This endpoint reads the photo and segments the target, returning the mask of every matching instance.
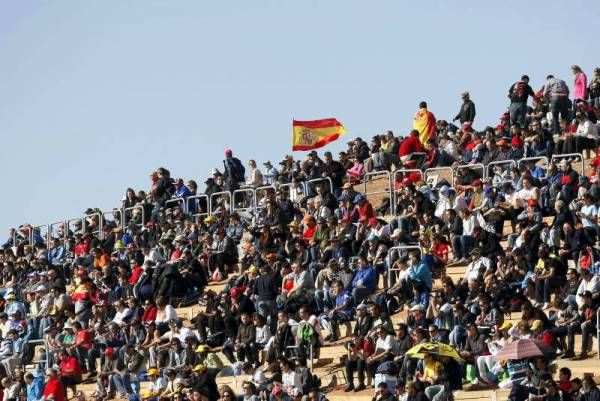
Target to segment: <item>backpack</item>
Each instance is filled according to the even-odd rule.
[[[381,374],[389,375],[393,375],[394,376],[398,374],[398,366],[392,361],[385,361],[380,364],[377,368],[376,373]]]
[[[307,323],[299,324],[297,331],[297,337],[301,343],[307,346],[312,344],[313,346],[317,345],[318,341],[318,336],[311,324]]]
[[[239,159],[235,158],[233,158],[234,168],[233,175],[234,173],[234,178],[238,181],[244,181],[245,179],[245,168]]]

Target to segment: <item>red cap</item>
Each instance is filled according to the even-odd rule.
[[[513,136],[511,140],[511,145],[517,147],[521,147],[523,144],[522,140],[517,136]]]
[[[378,220],[376,218],[372,218],[368,220],[367,226],[370,227],[374,227],[378,224]]]
[[[231,157],[232,155],[232,150],[230,149],[226,149],[225,152],[225,156],[227,157]]]
[[[533,207],[537,205],[537,201],[534,199],[530,199],[527,201],[527,205],[531,207]]]
[[[110,347],[108,347],[104,350],[103,354],[107,356],[111,356],[114,355],[114,348]]]
[[[241,294],[243,292],[242,288],[238,287],[234,287],[232,290],[231,288],[230,295],[233,299],[234,298]]]

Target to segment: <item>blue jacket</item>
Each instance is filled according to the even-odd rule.
[[[424,284],[427,288],[427,289],[431,290],[432,286],[432,278],[431,271],[429,267],[422,259],[416,266],[417,267],[413,266],[409,267],[409,275],[412,281],[418,281]]]
[[[37,375],[34,374],[33,380],[31,384],[27,384],[26,388],[27,396],[27,401],[36,401],[41,399],[43,395],[44,387],[44,380],[43,376]]]
[[[362,286],[368,289],[373,292],[375,292],[377,283],[376,281],[377,277],[375,270],[370,266],[366,266],[365,268],[357,270],[356,274],[352,282],[352,287],[357,289],[357,282],[362,279]]]

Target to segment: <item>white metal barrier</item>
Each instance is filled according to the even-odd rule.
[[[184,208],[185,206],[184,198],[173,198],[166,201],[165,202],[164,207],[165,209],[169,208],[173,208],[176,207],[180,209],[182,213],[186,212]]]
[[[60,240],[61,236],[64,240],[66,240],[68,236],[68,232],[67,225],[65,221],[57,221],[59,222],[50,223],[48,228],[50,229],[48,231],[49,235],[49,239],[55,238],[59,238]],[[55,227],[59,227],[58,228],[55,232]],[[61,230],[61,225],[62,227],[62,233]]]
[[[559,163],[561,160],[566,159],[575,159],[577,160],[572,160],[571,163],[575,163],[579,162],[581,163],[581,167],[579,172],[581,176],[585,175],[584,157],[582,153],[571,153],[569,154],[561,154],[553,155],[550,161],[552,163]]]
[[[423,252],[421,247],[417,245],[407,245],[405,246],[397,246],[389,248],[388,253],[386,258],[387,260],[387,284],[388,288],[392,286],[392,273],[400,271],[400,269],[394,268],[392,266],[396,259],[392,258],[393,254],[398,254],[398,257],[400,257],[401,252],[405,251],[409,252],[411,250],[418,250],[422,254]]]
[[[364,187],[363,194],[368,200],[368,195],[386,194],[390,194],[393,189],[391,175],[389,171],[377,171],[373,172],[365,173],[363,177],[364,182],[363,183]],[[386,190],[372,191],[368,191],[367,186],[370,180],[379,177],[383,176],[387,181],[388,189]],[[390,207],[389,210],[392,211],[392,207]],[[391,196],[390,201],[391,203]]]
[[[496,174],[494,170],[497,166],[501,168],[500,176],[501,178],[499,184],[503,184],[505,182],[510,181],[510,169],[511,169],[517,166],[517,162],[511,159],[511,160],[494,161],[485,166],[484,178],[489,179],[491,177],[492,181]],[[502,177],[503,174],[508,174],[508,179]]]
[[[29,241],[31,245],[34,245],[35,233],[37,232],[41,238],[43,243],[44,241],[47,246],[48,246],[50,242],[49,233],[49,226],[47,225],[40,225],[36,226],[32,226],[30,232],[30,241]],[[45,232],[40,229],[44,228]]]
[[[210,209],[210,202],[209,197],[205,194],[199,194],[186,198],[185,212],[193,217],[197,217],[208,216]],[[205,208],[201,208],[201,200],[204,200],[206,206]],[[192,204],[195,207],[191,207]],[[196,211],[193,213],[190,211]]]
[[[455,173],[453,176],[453,180],[452,187],[456,188],[456,184],[459,178],[459,171],[467,170],[471,170],[476,171],[480,170],[481,172],[480,174],[481,178],[484,178],[485,170],[485,168],[483,164],[479,163],[475,163],[471,164],[465,165],[460,165],[455,167]],[[469,186],[472,183],[468,183]]]
[[[220,192],[216,192],[212,194],[211,193],[210,200],[210,212],[209,212],[211,215],[215,213],[219,206],[217,199],[218,198],[227,197],[226,201],[230,202],[229,203],[229,206],[224,209],[228,212],[231,210],[232,198],[231,193],[228,191],[222,191]]]
[[[134,220],[135,211],[139,209],[141,217],[140,223],[135,223],[137,227],[138,226],[142,227],[146,224],[147,220],[145,214],[145,210],[143,206],[139,205],[136,205],[131,207],[123,209],[122,214],[123,218],[121,220],[123,224],[122,227],[124,230],[130,224],[131,220]],[[131,215],[133,216],[131,218],[128,222],[126,217],[129,211],[131,211]]]
[[[537,157],[531,157],[519,159],[517,162],[517,166],[520,170],[523,165],[524,164],[530,162],[534,162],[535,165],[539,167],[544,171],[544,175],[541,177],[537,177],[540,178],[546,178],[548,169],[549,161],[547,157],[545,156],[541,156]]]
[[[92,234],[96,234],[99,238],[101,235],[103,227],[102,215],[103,214],[95,212],[97,213],[92,213],[84,216],[83,221],[83,233],[87,232],[87,229],[91,227],[92,228],[91,233]],[[96,219],[97,223],[96,227],[91,226],[88,219],[92,220]]]
[[[231,212],[241,212],[245,211],[252,210],[256,207],[256,193],[254,188],[242,188],[233,191],[233,198],[231,201]]]
[[[120,217],[120,210],[113,210],[102,213],[102,227],[108,226],[114,228],[118,227],[122,227],[122,223]],[[99,237],[100,240],[104,239],[104,231],[102,230]]]
[[[433,168],[429,168],[424,171],[423,176],[426,184],[433,188],[437,184],[438,180],[433,181],[433,177],[436,172],[438,177],[442,172],[446,172],[450,174],[450,181],[447,182],[452,185],[454,181],[454,170],[450,167],[435,167]]]
[[[309,180],[306,183],[305,188],[306,192],[306,196],[312,196],[316,194],[316,190],[315,187],[321,183],[325,182],[329,184],[329,192],[333,194],[333,183],[330,177],[323,177],[325,178],[320,178]]]
[[[277,190],[276,189],[275,185],[264,185],[266,186],[262,186],[255,188],[254,192],[255,206],[256,209],[261,209],[265,207],[263,200],[264,199],[266,198],[262,196],[263,191],[264,192],[268,193],[267,194],[272,191],[273,193]]]
[[[66,230],[64,230],[68,233],[72,232],[75,233],[79,230],[80,233],[83,233],[84,218],[80,217],[78,218],[73,218],[66,221]],[[79,222],[80,227],[77,230],[76,223]],[[74,227],[73,231],[70,227]]]
[[[305,182],[298,182],[294,183],[279,184],[279,189],[282,191],[288,191],[288,198],[293,202],[299,202],[302,198],[307,196],[308,194],[307,186]]]

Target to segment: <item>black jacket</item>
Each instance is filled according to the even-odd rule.
[[[465,122],[473,122],[476,114],[475,105],[471,100],[468,100],[462,104],[459,112],[454,119],[458,119],[462,125]]]

